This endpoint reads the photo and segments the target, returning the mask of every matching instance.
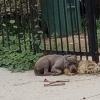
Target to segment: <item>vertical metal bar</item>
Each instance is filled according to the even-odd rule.
[[[59,23],[60,32],[61,44],[61,49],[63,54],[63,46],[62,35],[61,22],[61,18],[60,14],[61,16],[60,11],[60,7],[59,0],[57,0],[58,10]]]
[[[28,24],[27,22],[28,26],[28,30],[29,38],[30,45],[30,49],[32,49],[32,45],[31,38],[30,25],[29,12],[29,2],[28,1],[30,0],[26,0],[26,6],[27,16]]]
[[[37,21],[34,21],[34,26],[38,25],[38,14],[37,5],[36,7],[37,3],[37,0],[36,0],[32,1],[32,2],[34,9],[33,8],[34,19],[36,19],[37,17]]]
[[[36,6],[36,0],[30,0],[30,4],[32,16],[31,16],[33,24],[33,29],[35,29],[36,24],[37,26],[37,21],[33,21],[37,18],[36,17],[37,10],[35,4]]]
[[[79,26],[79,21],[78,12],[77,5],[77,1],[75,0],[76,11],[76,15],[77,25],[78,31],[78,35],[79,47],[80,57],[82,61],[81,49],[81,43],[80,39],[80,35],[79,31],[80,33]]]
[[[23,34],[25,47],[26,50],[26,44],[25,37],[26,39],[25,34],[25,27],[24,23],[25,25],[24,20],[23,9],[23,5],[22,0],[20,0],[21,12],[21,18],[22,24],[21,22],[23,29]]]
[[[9,2],[10,12],[12,9],[12,8],[11,5],[12,7],[11,1],[12,0],[7,1]]]
[[[33,41],[32,45],[33,44],[34,53],[36,53],[35,42],[34,35],[35,23],[34,24],[35,14],[34,16],[35,12],[34,14],[34,8],[33,8],[35,4],[35,1],[31,0],[29,0],[30,10],[30,18],[32,31],[32,43]]]
[[[10,17],[11,19],[12,10],[12,6],[11,8],[12,5],[11,0],[9,1],[10,5]]]
[[[44,29],[43,31],[43,35],[44,47],[44,51],[46,51],[46,42],[45,39],[46,41]],[[43,13],[41,8],[41,20],[43,19],[43,15],[42,17]],[[40,0],[40,4],[42,9],[42,5],[41,2],[42,4],[41,0]]]
[[[92,58],[92,60],[96,61],[98,64],[99,60],[99,55],[97,55],[98,54],[98,48],[97,43],[97,37],[96,24],[96,20],[94,10],[94,0],[85,0],[86,10],[86,16],[87,20],[88,30],[89,44],[89,50],[91,54]],[[95,52],[96,53],[97,53],[96,55]]]
[[[67,48],[68,53],[69,51],[69,44],[68,35],[67,24],[67,20],[66,11],[66,7],[65,3],[66,5],[66,0],[63,0],[64,10],[65,23],[66,31],[66,36]]]
[[[30,15],[32,26],[33,30],[35,27],[34,22],[35,16],[34,12],[34,8],[33,8],[35,4],[34,1],[30,0],[29,4],[30,6]]]
[[[86,30],[86,24],[85,17],[86,19],[85,12],[85,8],[83,0],[81,0],[81,5],[82,11],[81,9],[82,13],[82,17],[83,29],[84,35],[85,39],[84,37],[85,41],[85,48],[86,54],[88,52],[87,49],[87,43]],[[88,60],[88,55],[86,55],[86,59]]]
[[[0,29],[2,37],[2,42],[4,47],[5,40],[4,42],[4,37],[3,28],[2,23],[3,25],[3,20],[2,11],[1,13],[2,5],[0,1]]]
[[[30,12],[30,19],[32,31],[32,42],[34,41],[33,38],[33,28],[34,28],[32,16],[32,2],[33,1],[29,0]],[[34,53],[35,51],[34,43],[33,42],[33,45]]]
[[[53,13],[53,17],[54,27],[55,39],[55,44],[56,54],[58,50],[57,45],[57,41],[56,30],[55,17],[54,4],[54,0],[52,0]]]
[[[35,9],[36,19],[37,17],[36,25],[38,25],[40,27],[36,29],[38,33],[38,30],[42,29],[41,28],[40,23],[41,25],[40,19],[41,21],[39,13],[38,4],[37,0],[36,0],[36,5],[38,6],[35,7],[36,11]],[[39,46],[40,45],[36,46],[37,52],[40,52],[41,50],[40,51]],[[42,41],[41,40],[41,34],[38,35],[38,40]],[[35,33],[37,34],[36,31]],[[40,44],[41,44],[41,43],[40,42]]]
[[[35,7],[36,4],[37,6],[37,0],[36,1],[34,6],[34,11],[35,19],[36,19],[38,20],[34,21],[34,25],[38,25],[39,27],[34,29],[34,35],[37,34],[38,30],[40,30],[40,25],[39,24],[40,20],[39,16],[39,12],[36,5]],[[36,52],[39,52],[40,51],[39,46],[40,45],[35,45],[36,49]],[[38,38],[38,40],[42,41],[41,40],[40,35],[39,33]],[[37,39],[35,38],[34,38],[36,42]]]
[[[51,41],[51,37],[50,24],[49,16],[48,7],[48,0],[46,0],[46,3],[47,7],[46,5],[47,13],[48,22],[49,30],[49,34],[48,32],[49,36],[49,41],[50,47],[50,51],[52,54],[52,50]]]
[[[39,19],[40,21],[39,16],[39,11],[36,6],[36,15],[37,21],[37,25],[39,25]]]
[[[37,6],[34,6],[35,10],[35,17],[37,20],[35,25],[38,25],[39,27],[37,28],[35,28],[34,33],[35,34],[37,34],[38,30],[40,30],[40,25],[38,24],[40,23],[39,12],[37,8]],[[40,52],[39,45],[35,45],[36,47],[37,52]],[[38,36],[38,40],[42,41],[41,40],[41,37],[40,39],[41,35],[40,33]],[[36,1],[35,5],[38,5],[37,4],[37,0]],[[35,40],[37,40],[36,38]]]
[[[6,1],[4,0],[4,4],[5,16],[6,26],[7,36],[8,46],[10,46],[9,38],[8,25],[7,14],[6,7],[7,9],[6,5]]]
[[[73,52],[75,52],[75,43],[74,36],[73,25],[72,14],[71,1],[72,0],[68,0],[69,2],[70,11],[71,21],[72,30],[72,34],[73,46]]]
[[[100,17],[100,0],[99,2],[99,19]]]
[[[13,15],[12,9],[12,5],[13,5],[11,1],[12,0],[9,1],[10,13],[10,21],[12,18],[12,13]],[[9,27],[11,27],[10,30],[11,32],[13,28],[13,27],[12,23]],[[13,30],[13,35],[14,37],[15,33]],[[15,44],[15,40],[13,40],[14,45]]]
[[[19,24],[17,20],[17,14],[18,16],[17,11],[17,0],[15,0],[15,12],[16,16],[15,20],[18,27],[17,33],[18,31],[18,36],[19,48],[19,52],[21,52],[21,43],[19,30],[19,25],[17,24]]]

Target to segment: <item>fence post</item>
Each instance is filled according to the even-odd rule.
[[[36,0],[29,0],[30,12],[30,19],[32,31],[32,36],[33,42],[32,40],[33,44],[32,42],[33,45],[34,53],[36,53],[35,43],[34,34],[35,25],[34,20],[36,18],[35,15],[34,7]]]
[[[92,57],[92,60],[97,62],[97,64],[99,60],[98,51],[97,38],[96,22],[96,21],[94,9],[94,0],[85,0],[85,5],[86,9],[85,7],[86,11],[86,15],[88,30],[88,35],[89,47],[89,51]]]

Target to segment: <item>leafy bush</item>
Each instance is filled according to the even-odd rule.
[[[3,20],[2,28],[3,28],[2,30],[4,35],[6,35],[8,34],[12,36],[14,35],[19,35],[21,37],[24,35],[25,32],[27,32],[28,33],[30,31],[31,32],[31,30],[29,26],[28,23],[24,23],[24,25],[20,22],[17,20],[17,21],[14,20],[8,20],[8,22],[6,23]],[[2,32],[0,32],[0,35],[2,35]],[[18,21],[18,22],[17,22]],[[1,29],[0,30],[1,30]]]
[[[34,65],[37,60],[42,56],[43,56],[43,53],[38,53],[34,54],[34,52],[28,48],[26,49],[24,49],[24,43],[22,46],[22,52],[20,53],[18,52],[19,48],[17,44],[13,44],[9,46],[11,47],[3,47],[3,44],[1,42],[3,41],[0,41],[0,67],[5,67],[12,71],[16,71],[29,70],[34,68]]]
[[[34,65],[37,60],[42,56],[43,56],[43,53],[38,53],[40,52],[34,53],[34,50],[31,50],[30,47],[30,41],[33,43],[34,42],[33,39],[30,40],[29,35],[29,33],[26,33],[25,35],[25,39],[26,43],[24,43],[24,37],[22,34],[20,37],[21,52],[18,51],[20,51],[19,48],[19,39],[18,35],[15,34],[18,34],[18,31],[15,30],[18,30],[17,26],[15,24],[15,20],[10,20],[10,22],[9,23],[11,27],[10,27],[8,28],[9,30],[9,40],[7,39],[8,37],[6,33],[7,33],[6,26],[7,25],[3,23],[3,25],[2,23],[3,29],[5,33],[4,35],[6,36],[3,38],[1,33],[0,36],[1,34],[0,39],[0,67],[5,67],[12,71],[16,71],[29,70],[34,68]],[[44,48],[42,44],[41,46],[41,41],[37,38],[39,34],[40,36],[44,33],[42,31],[38,30],[36,35],[34,36],[35,40],[35,43],[34,44],[39,48],[36,48],[38,52],[40,48],[41,49],[43,50]],[[4,44],[2,43],[2,39],[4,40]],[[10,46],[8,46],[8,44],[9,42]],[[11,30],[10,28],[11,28],[13,29]]]
[[[100,48],[100,29],[97,30],[97,35],[98,45]]]

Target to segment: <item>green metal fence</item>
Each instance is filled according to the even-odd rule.
[[[56,0],[41,0],[41,7],[42,13],[42,17],[47,24],[51,35],[54,33],[55,33],[55,31],[54,26],[56,29],[56,34],[60,35],[61,31],[62,32],[62,36],[66,36],[66,20],[67,22],[68,35],[71,35],[72,33],[72,31],[77,32],[78,30],[77,24],[78,25],[79,23],[79,28],[81,32],[81,22],[80,9],[79,0],[77,0],[76,4],[75,5],[75,0],[60,0],[59,2]],[[60,27],[61,25],[61,29],[60,31]],[[55,27],[54,25],[55,22]],[[54,17],[55,15],[55,19]],[[78,17],[78,21],[77,19]]]

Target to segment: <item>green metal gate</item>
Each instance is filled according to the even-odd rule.
[[[49,31],[51,35],[55,33],[56,31],[56,33],[59,37],[59,33],[60,35],[62,31],[62,35],[63,37],[66,36],[66,30],[67,28],[67,34],[70,35],[74,33],[77,33],[78,30],[80,33],[81,29],[81,24],[80,9],[79,0],[76,0],[76,4],[75,5],[75,0],[45,0],[41,0],[41,5],[42,17],[43,19],[46,23],[48,27]],[[67,27],[66,28],[66,23],[67,23]],[[57,2],[59,1],[59,3]]]

